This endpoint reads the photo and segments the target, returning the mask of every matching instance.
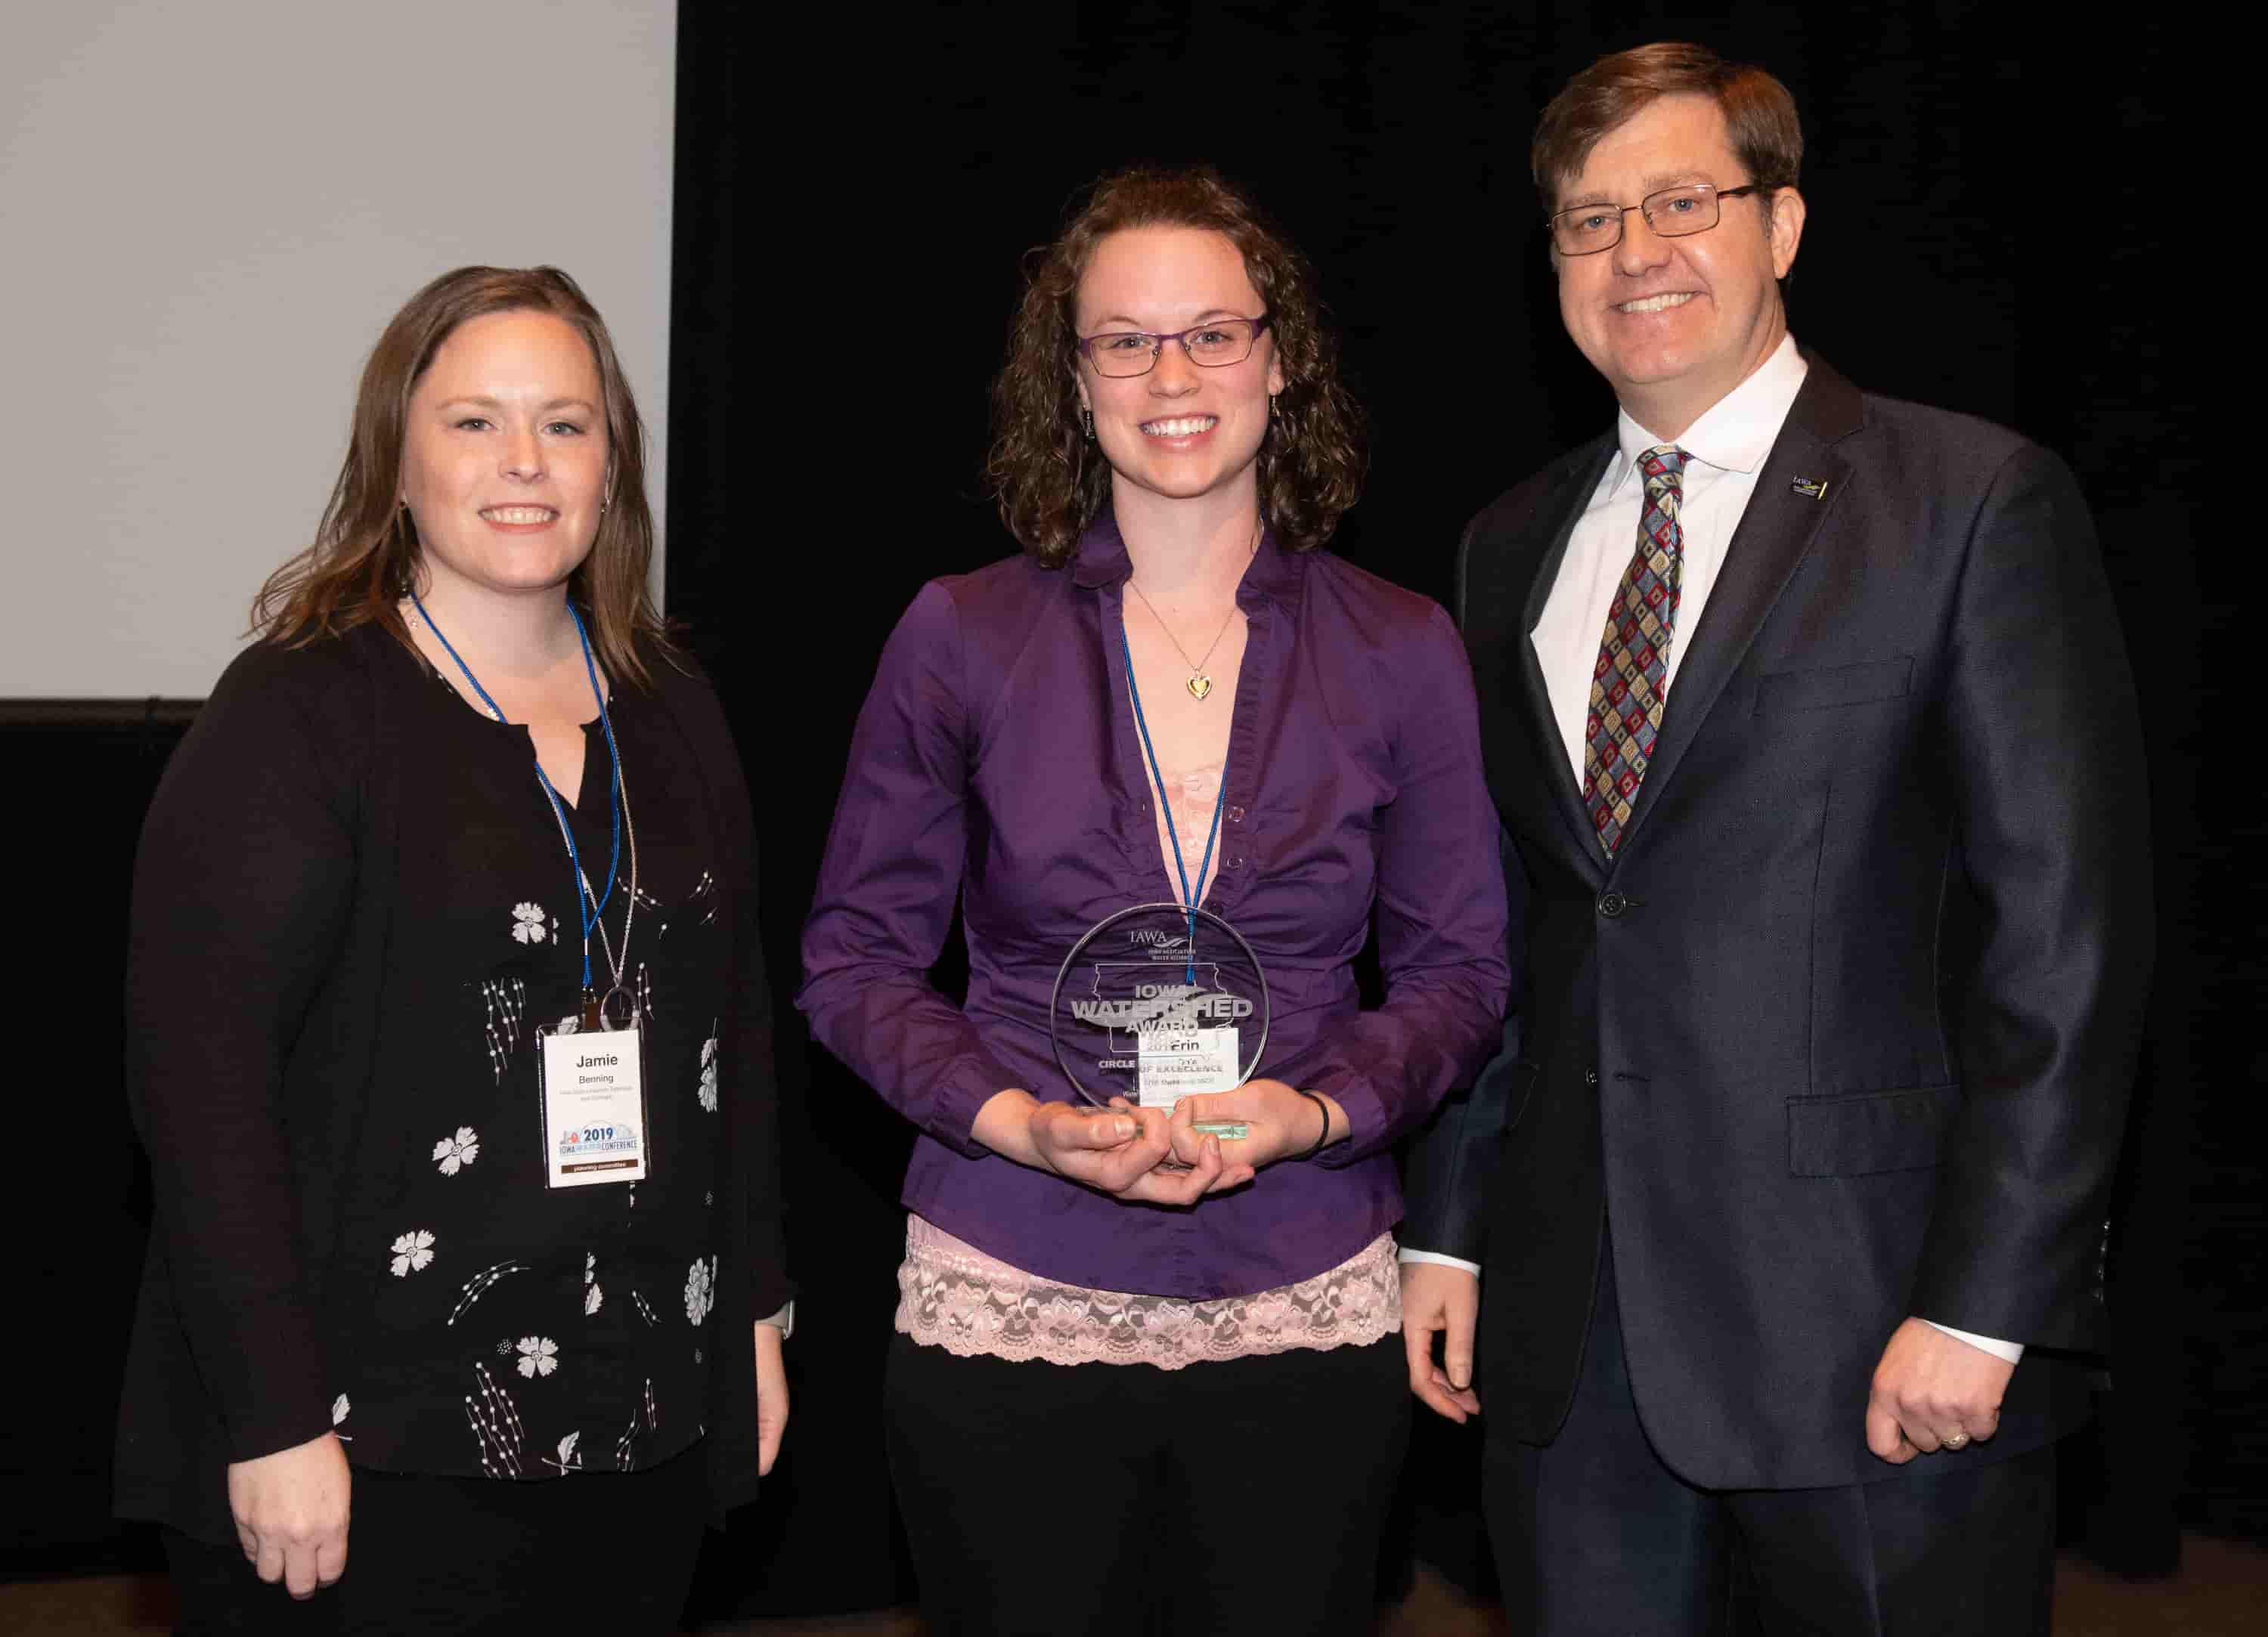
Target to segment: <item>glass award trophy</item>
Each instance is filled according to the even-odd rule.
[[[1270,1005],[1266,979],[1249,945],[1226,921],[1208,911],[1163,902],[1130,907],[1096,924],[1074,946],[1057,973],[1050,1005],[1050,1034],[1057,1064],[1078,1094],[1098,1108],[1120,1097],[1135,1105],[1170,1109],[1182,1096],[1231,1090],[1249,1080],[1260,1061],[1269,1028]],[[1201,1121],[1197,1130],[1233,1140],[1249,1134],[1241,1121]]]

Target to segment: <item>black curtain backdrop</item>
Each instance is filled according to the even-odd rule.
[[[2161,330],[2183,264],[2151,225],[2178,159],[2175,44],[2144,11],[2075,47],[2042,48],[1962,6],[1625,8],[1607,20],[1574,6],[954,6],[813,16],[688,0],[681,11],[672,379],[669,506],[668,603],[726,695],[758,803],[799,1305],[789,1451],[763,1495],[704,1556],[696,1604],[708,1613],[848,1610],[909,1596],[876,1424],[909,1130],[806,1037],[791,1007],[798,937],[856,713],[884,635],[922,581],[1012,550],[978,489],[987,406],[1022,250],[1049,237],[1073,191],[1112,165],[1207,158],[1248,185],[1318,263],[1374,434],[1370,487],[1334,548],[1402,584],[1445,597],[1458,528],[1487,499],[1608,421],[1612,401],[1561,333],[1524,158],[1535,114],[1565,77],[1601,53],[1657,38],[1698,38],[1780,74],[1805,110],[1810,223],[1790,293],[1795,334],[1866,388],[1977,413],[2016,426],[2072,459],[2095,503],[2150,729],[2159,884],[2163,921],[2156,995],[2106,1274],[2117,1332],[2100,1430],[2071,1446],[2066,1531],[2127,1567],[2167,1567],[2177,1523],[2268,1540],[2268,1447],[2253,1413],[2268,1384],[2268,1176],[2250,1118],[2268,1072],[2256,1029],[2268,828],[2225,771],[2252,687],[2235,606],[2204,577],[2194,401]],[[117,1081],[127,861],[181,710],[64,711],[0,702],[18,898],[0,975],[20,1026],[0,1227],[8,1250],[0,1450],[0,1576],[154,1560],[147,1537],[107,1519],[111,1422],[149,1207]],[[1414,1551],[1478,1582],[1469,1436],[1422,1426],[1387,1553],[1398,1572]],[[1042,1550],[1079,1548],[1082,1524],[1051,1507],[1048,1472],[1074,1450],[971,1450],[1028,1471],[1031,1507],[1002,1523]]]
[[[1562,334],[1525,153],[1537,110],[1569,74],[1602,53],[1658,38],[1697,38],[1778,73],[1805,113],[1809,224],[1790,292],[1796,335],[1868,390],[1961,409],[2020,428],[2073,461],[2095,504],[2151,721],[2164,932],[2158,996],[2106,1278],[2119,1316],[2116,1383],[2099,1435],[2072,1447],[2066,1532],[2128,1567],[2169,1565],[2177,1521],[2268,1535],[2268,1456],[2247,1412],[2268,1368],[2260,1317],[2263,1166],[2237,1126],[2263,1066],[2242,1027],[2258,967],[2251,932],[2266,882],[2242,840],[2200,826],[2198,687],[2215,653],[2197,577],[2196,461],[2166,346],[2150,206],[2175,121],[2156,26],[2138,15],[2083,48],[2045,53],[1965,6],[1624,8],[1606,18],[1574,5],[1210,6],[1153,3],[1022,8],[949,4],[777,28],[737,9],[688,9],[682,26],[668,593],[733,708],[761,812],[769,946],[783,1008],[850,729],[882,640],[921,582],[1013,550],[980,490],[988,382],[999,360],[1022,251],[1049,238],[1075,190],[1115,165],[1209,159],[1247,185],[1318,264],[1374,435],[1370,484],[1333,547],[1374,572],[1446,598],[1458,529],[1480,504],[1610,418],[1611,398]],[[832,1608],[906,1593],[875,1418],[902,1221],[895,1198],[910,1131],[783,1012],[778,1049],[800,1311],[792,1449],[768,1495],[709,1562],[708,1592],[752,1608]],[[1392,1569],[1414,1549],[1476,1581],[1471,1439],[1421,1427],[1388,1554]],[[1079,1523],[1048,1509],[1048,1466],[1076,1451],[970,1450],[1029,1467],[1033,1507],[1001,1525],[1074,1547]]]

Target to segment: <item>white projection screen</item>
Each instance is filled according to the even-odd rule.
[[[8,0],[0,6],[0,473],[5,473],[7,641],[0,645],[0,699],[201,698],[242,642],[250,597],[273,567],[308,542],[336,473],[361,363],[387,319],[431,276],[459,264],[560,265],[581,283],[610,324],[650,430],[650,495],[659,517],[663,497],[676,6],[644,0]]]

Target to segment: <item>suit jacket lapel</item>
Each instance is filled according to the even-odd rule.
[[[1616,854],[1624,856],[1712,708],[1808,550],[1830,510],[1843,502],[1851,468],[1830,447],[1862,425],[1862,406],[1856,388],[1814,356],[1802,386],[1762,469],[1670,693],[1657,742]],[[1823,488],[1799,490],[1798,481]]]
[[[1516,638],[1531,731],[1535,735],[1542,770],[1554,805],[1575,845],[1594,874],[1602,877],[1610,865],[1595,826],[1582,803],[1580,782],[1570,766],[1531,635],[1555,584],[1574,527],[1609,465],[1619,454],[1618,446],[1610,437],[1603,452],[1583,463],[1577,476],[1563,488],[1549,511],[1539,518],[1538,540],[1545,543],[1530,584]]]
[[[1565,456],[1529,519],[1511,538],[1469,540],[1460,612],[1472,650],[1484,712],[1498,718],[1498,730],[1487,742],[1498,745],[1507,733],[1521,736],[1533,752],[1534,776],[1522,773],[1497,789],[1500,806],[1540,799],[1556,811],[1572,853],[1593,876],[1603,876],[1608,862],[1580,800],[1580,785],[1570,770],[1543,677],[1529,635],[1553,587],[1575,524],[1617,447],[1610,436]]]

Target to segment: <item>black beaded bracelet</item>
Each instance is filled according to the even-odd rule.
[[[1314,1157],[1328,1141],[1330,1124],[1329,1108],[1320,1095],[1301,1088],[1293,1087],[1297,1093],[1314,1103],[1322,1117],[1322,1124],[1315,1142],[1296,1157],[1304,1160]]]

